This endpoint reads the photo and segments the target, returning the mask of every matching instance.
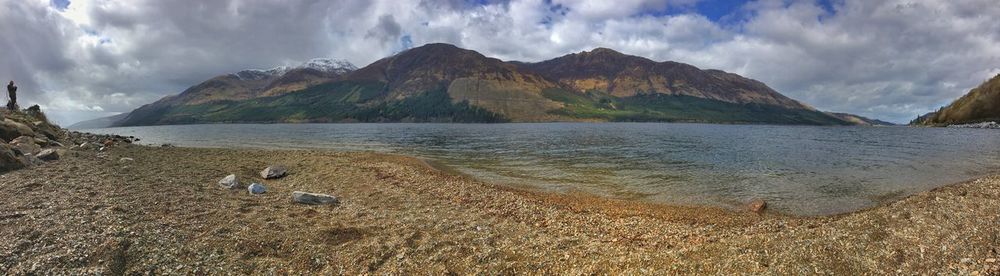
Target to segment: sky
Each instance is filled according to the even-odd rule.
[[[902,123],[947,104],[1000,71],[1000,6],[993,0],[769,0],[747,1],[703,0],[419,0],[349,1],[305,0],[0,0],[0,79],[16,81],[21,105],[40,104],[52,120],[64,125],[83,120],[126,112],[215,76],[247,69],[294,65],[318,57],[345,59],[359,67],[403,50],[428,43],[444,42],[502,59],[535,62],[602,46],[659,61],[679,61],[705,69],[720,69],[762,81],[783,94],[825,111],[845,112]]]

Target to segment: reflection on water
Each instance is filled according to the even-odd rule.
[[[785,212],[806,215],[840,213],[871,206],[887,198],[892,198],[998,171],[1000,161],[1000,131],[973,129],[779,126],[648,123],[545,123],[541,124],[262,124],[156,126],[88,130],[97,133],[113,133],[140,137],[144,143],[155,144],[167,143],[193,147],[310,148],[401,153],[431,159],[460,171],[492,182],[534,186],[555,191],[580,190],[606,196],[668,203],[736,207],[752,198],[765,198],[771,207]]]

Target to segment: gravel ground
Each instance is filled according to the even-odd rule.
[[[126,145],[106,152],[70,151],[60,161],[0,175],[0,272],[7,274],[136,274],[445,274],[841,274],[999,274],[1000,265],[1000,177],[988,177],[933,190],[867,210],[837,216],[810,218],[609,200],[581,194],[552,194],[492,185],[436,169],[414,158],[366,153],[169,148]],[[341,198],[339,206],[311,206],[291,203],[292,190],[332,194]],[[262,182],[269,189],[262,195],[218,188],[216,181],[233,172],[243,183]],[[257,173],[270,163],[286,165],[291,174],[281,179],[262,180]]]

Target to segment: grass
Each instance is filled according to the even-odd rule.
[[[646,121],[726,123],[764,123],[785,124],[842,125],[846,122],[817,111],[784,108],[776,106],[753,104],[736,104],[688,96],[655,94],[621,98],[613,97],[599,91],[590,91],[581,94],[561,89],[546,89],[542,95],[553,100],[567,103],[563,109],[551,111],[552,114],[575,118],[625,122]]]
[[[351,121],[374,122],[409,121],[420,122],[440,121],[451,122],[501,122],[505,121],[501,116],[480,108],[472,106],[465,102],[453,103],[444,89],[431,90],[399,101],[387,101],[383,99],[386,84],[378,82],[364,82],[342,81],[310,87],[300,91],[279,96],[261,98],[243,101],[225,101],[194,105],[176,106],[163,111],[153,124],[179,124],[205,122],[332,122]]]

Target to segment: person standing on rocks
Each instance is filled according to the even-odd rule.
[[[13,80],[11,80],[7,86],[7,88],[9,99],[7,106],[9,110],[17,110],[16,95],[17,85],[16,87]]]

